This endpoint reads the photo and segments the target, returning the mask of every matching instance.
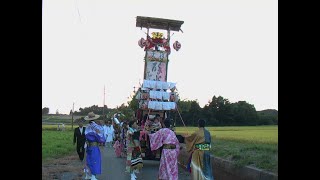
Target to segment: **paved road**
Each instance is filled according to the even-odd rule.
[[[116,158],[114,150],[111,146],[106,148],[101,148],[102,160],[102,174],[98,176],[97,177],[98,180],[130,180],[130,174],[126,173],[125,172],[125,158]],[[143,163],[143,167],[140,173],[136,174],[137,176],[137,180],[157,180],[158,175],[159,161],[144,160]],[[185,171],[180,167],[179,168],[179,180],[189,180],[191,179],[189,173]]]

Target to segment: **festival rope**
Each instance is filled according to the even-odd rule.
[[[179,111],[179,109],[177,105],[177,102],[176,105],[177,107],[176,108],[181,119],[183,123],[184,127],[186,127],[186,126]]]

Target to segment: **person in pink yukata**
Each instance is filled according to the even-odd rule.
[[[114,144],[113,146],[115,151],[116,157],[121,157],[121,153],[122,149],[121,148],[120,137],[118,137],[118,138]]]
[[[163,146],[162,155],[161,155],[159,171],[158,179],[161,180],[178,180],[178,160],[177,160],[179,153],[180,148],[178,138],[177,140],[176,134],[170,129],[170,120],[167,118],[164,122],[165,128],[163,128],[156,132],[152,134],[149,134],[150,140],[150,146],[152,151],[158,149]]]

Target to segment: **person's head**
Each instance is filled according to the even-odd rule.
[[[159,114],[156,114],[154,119],[158,119],[160,122],[160,118],[161,118]]]
[[[78,122],[79,127],[83,127],[83,122],[81,121]]]
[[[109,126],[111,126],[111,121],[109,119],[107,122],[108,127]]]
[[[206,120],[200,119],[198,121],[198,127],[201,128],[205,127],[206,122],[204,121]]]
[[[155,118],[154,121],[156,123],[160,122],[159,119],[160,118]]]
[[[164,122],[164,124],[166,128],[170,128],[171,122],[172,121],[168,118],[166,118]]]
[[[96,122],[98,125],[102,125],[103,124],[103,120],[96,120]]]

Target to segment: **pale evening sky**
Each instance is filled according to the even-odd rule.
[[[138,45],[138,41],[141,37],[145,38],[146,29],[135,28],[136,16],[145,16],[185,21],[181,28],[183,32],[173,32],[170,44],[172,51],[169,57],[168,72],[168,82],[177,82],[177,87],[181,99],[197,100],[202,108],[215,95],[220,95],[232,102],[245,101],[255,106],[256,110],[271,109],[278,109],[278,0],[200,0],[196,1],[170,0],[155,1],[139,0],[43,0],[42,31],[42,107],[50,107],[50,113],[54,113],[58,109],[60,113],[68,113],[72,108],[72,103],[75,102],[75,110],[93,105],[103,106],[103,89],[106,85],[106,106],[113,108],[127,102],[134,86],[138,86],[143,80],[144,63],[143,58],[145,52]],[[177,40],[183,45],[178,52],[172,49],[172,43]]]

